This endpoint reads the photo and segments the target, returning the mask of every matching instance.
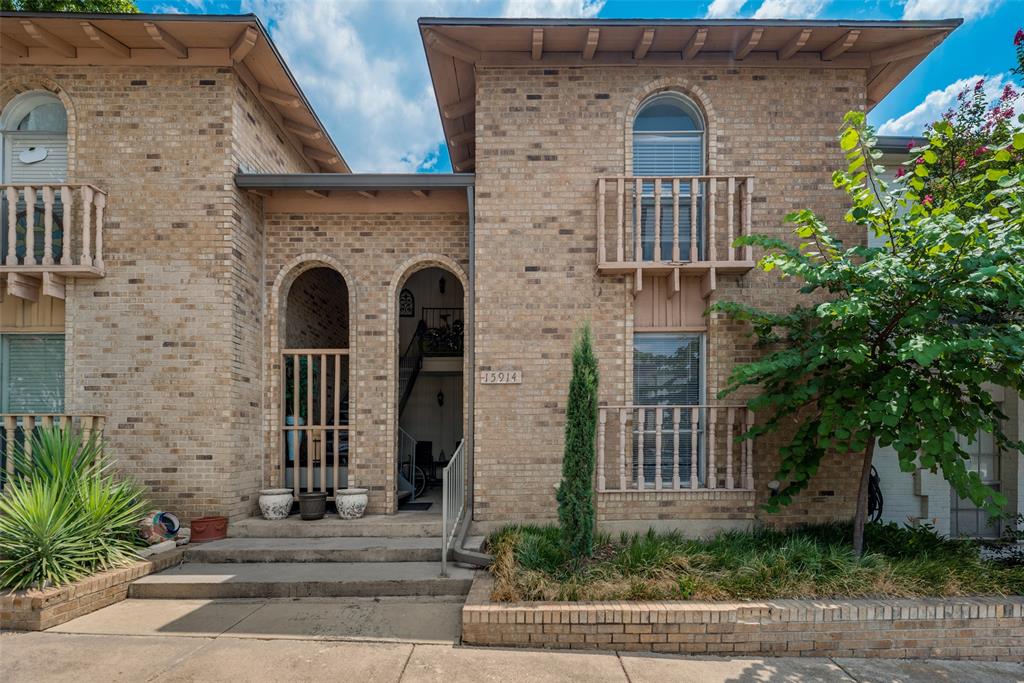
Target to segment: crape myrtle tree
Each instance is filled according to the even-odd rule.
[[[945,118],[929,127],[905,173],[891,185],[882,181],[875,135],[860,112],[847,113],[839,140],[849,166],[833,174],[834,185],[845,192],[851,205],[844,219],[882,239],[880,247],[845,246],[811,209],[789,214],[800,244],[755,234],[737,241],[766,250],[759,267],[801,282],[805,300],[787,312],[776,313],[733,302],[719,302],[711,308],[751,324],[757,344],[766,352],[759,360],[737,367],[721,396],[753,384],[761,393],[747,405],[765,419],[742,436],[751,439],[793,425],[796,431],[780,450],[779,487],[770,497],[766,508],[776,511],[807,486],[828,453],[859,460],[860,473],[853,539],[854,554],[862,555],[870,469],[875,446],[893,447],[903,472],[922,468],[940,472],[957,493],[994,514],[1006,498],[983,484],[978,474],[966,468],[968,455],[957,442],[957,433],[972,440],[979,430],[991,433],[998,449],[1022,451],[1024,443],[1011,441],[1001,426],[1006,418],[985,388],[990,384],[1024,390],[1024,152],[1024,117],[993,129],[984,144],[974,148],[948,173],[948,149],[965,149],[954,124]]]
[[[9,11],[42,12],[113,13],[137,13],[138,9],[134,0],[0,0],[0,10]]]
[[[595,523],[594,480],[598,402],[598,365],[593,349],[590,325],[584,325],[575,336],[572,358],[572,371],[566,408],[565,438],[561,480],[557,492],[558,512],[564,547],[568,557],[575,561],[591,556],[593,552]]]

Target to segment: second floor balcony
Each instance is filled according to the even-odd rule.
[[[36,302],[41,294],[63,298],[66,279],[70,277],[99,278],[104,276],[103,231],[107,193],[93,185],[64,183],[52,185],[0,184],[0,280],[5,280],[7,294]]]
[[[597,269],[604,274],[634,274],[638,292],[644,275],[671,276],[674,292],[679,290],[681,277],[702,277],[705,293],[714,289],[714,274],[740,274],[748,272],[755,266],[751,247],[734,247],[735,239],[751,232],[751,203],[754,185],[753,176],[615,176],[599,178],[597,182]]]

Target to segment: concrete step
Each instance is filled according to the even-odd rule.
[[[412,512],[395,515],[373,515],[354,520],[343,520],[334,515],[330,515],[321,520],[305,521],[296,516],[281,520],[270,521],[262,518],[254,517],[231,522],[228,528],[228,536],[234,538],[294,538],[394,537],[438,537],[442,535],[440,515]]]
[[[441,555],[441,539],[437,537],[327,537],[323,538],[232,538],[188,546],[185,555],[185,561],[203,563],[286,563],[335,562],[345,563],[362,562],[439,562]]]
[[[436,562],[398,562],[394,563],[364,562],[349,563],[310,562],[306,563],[260,563],[238,564],[212,563],[188,563],[138,579],[129,588],[129,598],[192,599],[240,598],[348,597],[466,595],[471,587],[474,570],[449,566],[449,577],[439,577],[440,564]]]

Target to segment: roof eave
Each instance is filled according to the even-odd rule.
[[[298,174],[235,174],[235,186],[244,189],[282,190],[421,190],[453,188],[465,188],[473,186],[475,182],[475,175],[471,173],[433,174],[424,173],[398,174],[308,173]]]

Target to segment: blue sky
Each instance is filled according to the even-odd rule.
[[[964,17],[966,22],[870,113],[870,119],[884,134],[915,135],[950,106],[958,92],[981,76],[989,77],[987,90],[993,94],[1012,78],[1009,71],[1014,62],[1012,37],[1024,23],[1024,0],[464,0],[142,0],[137,3],[143,12],[257,13],[265,23],[300,84],[355,172],[401,171],[448,172],[450,168],[416,23],[418,16],[474,16],[650,18],[768,17],[839,19],[914,19]]]

